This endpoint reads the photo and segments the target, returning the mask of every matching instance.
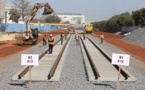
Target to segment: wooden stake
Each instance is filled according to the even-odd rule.
[[[31,66],[29,66],[29,89],[31,90]]]
[[[119,86],[120,82],[119,84],[120,77],[120,73],[121,69],[119,65],[119,67],[118,77],[117,84],[117,90],[119,90]]]

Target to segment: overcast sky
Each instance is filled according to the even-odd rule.
[[[91,21],[95,21],[106,20],[110,18],[114,15],[120,14],[125,12],[129,12],[131,13],[134,9],[134,11],[139,9],[141,8],[145,8],[145,0],[27,0],[33,4],[40,2],[38,3],[44,3],[48,2],[55,12],[56,13],[79,13],[86,16],[86,20]],[[5,0],[6,2],[6,4],[11,4],[11,0]]]

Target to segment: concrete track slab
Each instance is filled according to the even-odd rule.
[[[59,44],[61,43],[59,43],[55,45],[53,51],[53,53],[51,54],[47,54],[39,60],[39,65],[37,66],[33,66],[31,69],[31,80],[34,81],[59,81],[59,80],[61,73],[61,72],[65,58],[66,53],[67,51],[67,47],[65,50],[63,55],[62,56],[61,61],[60,59],[60,64],[59,64],[55,74],[54,73],[54,77],[50,80],[48,80],[48,75],[53,65],[56,60],[56,59],[60,52],[63,47],[64,46]],[[23,67],[23,69],[19,71],[19,72],[13,76],[12,80],[23,80],[28,81],[29,79],[29,72],[27,72],[23,78],[19,79],[18,78],[18,74],[20,74],[21,71],[25,69]],[[64,44],[66,41],[67,40],[64,40]]]
[[[99,81],[117,81],[118,77],[118,71],[105,57],[97,50],[95,46],[91,44],[89,40],[85,39],[87,40],[84,40],[85,46],[86,44],[87,50],[88,50],[93,61],[94,62],[97,69],[100,75],[100,77],[96,80]],[[121,74],[120,77],[120,81],[128,81],[126,80],[125,79]],[[89,70],[90,70],[90,68],[90,66],[88,67],[88,63],[86,66],[88,69],[89,67],[88,71]],[[94,74],[91,74],[92,76],[89,77],[93,77],[93,75]],[[90,81],[96,81],[94,80],[96,79],[92,80]],[[89,72],[89,71],[86,72],[90,73]]]

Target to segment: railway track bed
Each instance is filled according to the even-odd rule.
[[[115,65],[113,65],[111,64],[111,60],[110,56],[106,55],[105,51],[102,50],[94,41],[89,38],[85,40],[82,40],[81,38],[82,43],[81,46],[85,62],[86,66],[86,68],[88,75],[89,81],[117,81],[118,77],[119,66]],[[136,78],[130,73],[121,66],[120,65],[121,70],[120,79],[120,81],[136,81]],[[88,56],[90,60],[91,58],[91,63],[90,61],[89,59],[88,61]],[[87,54],[86,52],[87,50]],[[96,74],[97,72],[97,76]],[[95,66],[92,66],[93,65]]]
[[[68,46],[66,46],[68,41],[69,41],[69,39],[67,40],[64,39],[64,44],[62,45],[61,46],[61,42],[59,42],[56,44],[52,54],[50,54],[46,51],[48,51],[47,49],[39,55],[43,55],[44,54],[44,56],[41,56],[43,57],[39,60],[39,64],[38,66],[34,66],[32,67],[31,65],[31,80],[34,81],[59,81],[60,76],[64,61],[65,61],[65,58],[62,58],[66,56]],[[25,73],[24,73],[26,68],[28,67],[26,65],[25,67],[16,73],[12,78],[12,80],[20,80],[29,81],[29,71],[28,71]],[[54,68],[56,68],[55,72],[52,73],[54,73],[53,77],[51,76],[50,78],[50,74]],[[59,63],[58,65],[54,65],[58,59],[60,59],[58,63]],[[23,73],[25,74],[22,74]]]

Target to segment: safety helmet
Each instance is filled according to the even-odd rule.
[[[52,34],[49,35],[52,36]]]

